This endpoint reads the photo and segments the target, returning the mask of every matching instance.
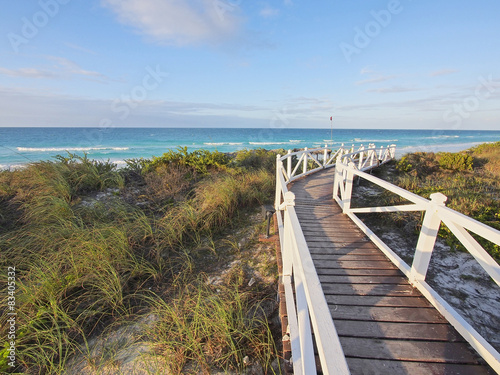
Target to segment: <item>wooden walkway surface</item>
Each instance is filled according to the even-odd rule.
[[[295,208],[308,245],[352,374],[490,374],[495,372],[482,365],[478,355],[470,348],[456,331],[408,281],[395,265],[381,252],[341,210],[332,197],[334,169],[330,168],[296,181],[290,186],[296,197]]]

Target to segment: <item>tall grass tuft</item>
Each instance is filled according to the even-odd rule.
[[[201,372],[209,374],[213,369],[243,372],[246,365],[244,358],[249,357],[252,361],[260,363],[266,372],[274,373],[271,364],[277,350],[265,316],[260,310],[254,294],[244,290],[238,283],[221,286],[217,289],[206,284],[202,274],[195,282],[191,282],[179,289],[173,300],[152,299],[154,310],[160,321],[148,334],[153,334],[157,342],[157,348],[169,358],[170,372],[177,374],[190,372],[185,366],[195,364],[197,368],[190,368],[195,373]]]

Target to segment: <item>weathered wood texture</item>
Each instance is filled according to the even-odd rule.
[[[361,231],[340,209],[332,199],[333,179],[333,168],[315,173],[290,185],[296,197],[295,208],[308,245],[352,374],[486,374],[493,373],[483,362],[474,350],[470,348],[456,331],[408,281],[404,276]]]

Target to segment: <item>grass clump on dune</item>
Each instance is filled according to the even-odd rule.
[[[64,374],[69,359],[80,354],[85,355],[90,339],[97,336],[109,326],[161,310],[166,316],[186,311],[179,303],[191,304],[200,318],[200,329],[207,331],[194,341],[203,344],[203,367],[238,368],[242,366],[243,347],[247,348],[245,353],[262,361],[266,368],[276,353],[266,318],[261,318],[258,324],[242,325],[241,315],[248,322],[248,311],[255,307],[256,299],[265,299],[270,292],[254,288],[242,289],[241,281],[228,283],[220,294],[200,281],[203,266],[217,264],[224,251],[222,233],[243,223],[249,209],[272,199],[274,177],[271,169],[243,165],[247,157],[234,160],[224,154],[180,149],[151,160],[130,160],[126,169],[118,170],[114,164],[72,154],[58,157],[56,161],[34,163],[21,170],[0,172],[1,268],[15,266],[17,281],[16,299],[17,325],[16,350],[17,368],[8,367],[6,358],[8,347],[0,348],[0,371],[15,371],[28,374]],[[153,329],[162,351],[191,339],[188,331],[179,330],[174,337],[169,336],[172,322],[165,317]],[[183,371],[179,364],[199,359],[200,349],[186,350],[179,360],[180,351],[175,353],[178,372]],[[207,319],[218,307],[231,307],[217,319]],[[0,277],[0,289],[6,290],[7,277],[4,272]],[[2,314],[2,337],[7,333],[6,314]],[[211,257],[201,250],[204,243],[211,243]],[[3,310],[7,305],[7,296],[2,294],[0,302]],[[275,158],[275,154],[261,151],[260,157]]]

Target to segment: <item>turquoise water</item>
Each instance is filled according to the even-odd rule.
[[[330,129],[278,129],[270,128],[264,129],[198,128],[90,128],[0,128],[0,169],[10,168],[41,160],[52,160],[55,155],[66,155],[66,151],[79,154],[87,153],[90,158],[115,161],[120,166],[124,159],[157,156],[169,149],[186,146],[191,150],[202,148],[224,152],[231,152],[246,148],[284,149],[321,147],[327,144],[335,148],[342,144],[351,145],[374,143],[378,146],[397,145],[397,155],[415,151],[458,151],[480,143],[500,141],[500,131],[417,130],[333,129],[333,141],[330,140]]]

